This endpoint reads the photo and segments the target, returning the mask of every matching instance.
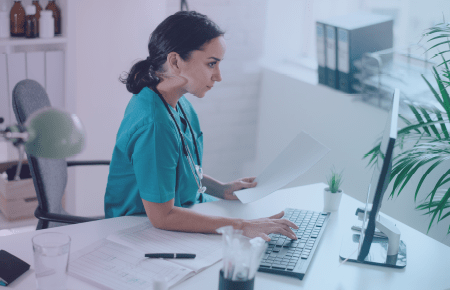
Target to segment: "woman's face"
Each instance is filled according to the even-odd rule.
[[[219,82],[222,80],[219,65],[223,58],[225,53],[226,47],[224,38],[221,36],[211,40],[202,47],[202,50],[196,50],[192,52],[190,58],[186,61],[182,61],[180,74],[186,81],[184,88],[187,92],[192,94],[200,98],[204,97],[205,93],[213,87],[215,82]]]

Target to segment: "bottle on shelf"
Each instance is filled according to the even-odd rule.
[[[42,11],[42,7],[40,5],[38,0],[33,0],[32,3],[36,8],[36,14],[35,14],[37,21],[37,36],[39,36],[39,26],[40,12]]]
[[[25,24],[25,11],[22,5],[20,0],[15,0],[10,12],[10,35],[13,37],[21,37],[25,36],[25,32],[24,28]]]
[[[37,19],[35,15],[36,13],[36,8],[33,4],[28,6],[27,5],[25,9],[26,13],[25,30],[25,37],[28,38],[36,38],[37,36]]]
[[[54,27],[55,29],[54,23],[53,12],[49,10],[42,10],[40,14],[40,19],[39,23],[40,27],[39,31],[39,37],[42,38],[53,38],[55,33],[54,32]]]
[[[61,29],[61,12],[59,8],[56,4],[55,0],[49,0],[47,5],[45,9],[53,12],[54,24],[54,30],[55,35],[60,35],[62,34]]]

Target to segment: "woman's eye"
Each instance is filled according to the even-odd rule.
[[[214,68],[214,67],[216,64],[216,62],[213,62],[208,64],[210,66],[208,67]]]

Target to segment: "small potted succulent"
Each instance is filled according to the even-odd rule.
[[[338,173],[333,166],[331,170],[331,174],[327,177],[327,181],[328,187],[324,189],[324,211],[330,212],[333,211],[337,211],[339,207],[340,202],[342,195],[342,191],[340,187],[343,181],[343,171]]]

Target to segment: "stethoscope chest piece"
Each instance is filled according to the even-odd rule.
[[[203,179],[203,172],[202,168],[198,165],[194,165],[196,172],[200,180]]]

